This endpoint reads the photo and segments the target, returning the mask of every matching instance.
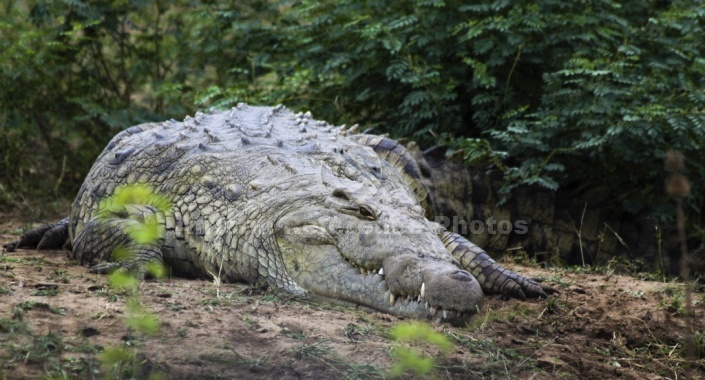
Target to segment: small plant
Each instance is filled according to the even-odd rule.
[[[49,280],[56,281],[61,283],[68,284],[70,280],[69,281],[69,276],[66,270],[56,269],[52,271],[52,273],[46,278]]]
[[[217,275],[208,270],[208,272],[213,278],[213,283],[216,288],[216,298],[220,298],[220,290],[222,283],[221,277],[223,265],[224,263],[224,255],[221,256],[221,261],[219,265],[218,273]]]
[[[26,312],[33,309],[41,309],[48,310],[54,314],[65,315],[66,311],[64,309],[52,306],[46,303],[40,302],[29,301],[25,301],[16,305],[12,310],[12,315],[13,319],[22,320]]]
[[[701,358],[705,358],[705,333],[703,333],[704,329],[703,331],[697,331],[693,334],[696,348],[698,357]]]
[[[610,357],[612,354],[609,348],[607,347],[595,347],[594,346],[593,351],[603,356]]]
[[[11,335],[23,330],[26,328],[25,324],[15,319],[0,318],[0,333],[9,334]]]
[[[140,296],[139,292],[140,280],[144,274],[156,279],[162,278],[166,272],[161,263],[149,262],[130,271],[120,268],[109,275],[108,282],[111,290],[126,293],[126,306],[127,316],[124,321],[128,331],[127,338],[121,347],[107,347],[102,354],[101,361],[104,369],[113,377],[119,379],[136,377],[140,366],[142,362],[134,350],[132,341],[144,335],[155,335],[159,329],[159,319],[140,304]],[[119,214],[125,211],[126,206],[140,204],[153,206],[160,212],[169,212],[171,205],[167,199],[158,195],[148,186],[140,185],[119,187],[113,196],[101,201],[99,215]],[[140,228],[132,228],[125,231],[134,242],[141,244],[150,244],[158,240],[164,234],[163,227],[154,219],[149,219],[142,221],[138,221]],[[136,254],[119,245],[114,250],[112,254],[113,259],[130,261],[131,255]],[[158,374],[152,373],[149,378],[158,378]]]
[[[444,353],[450,352],[454,346],[444,335],[433,330],[428,324],[422,323],[404,323],[394,327],[390,333],[391,337],[395,340],[406,342],[413,342],[426,343],[438,347]],[[396,347],[392,353],[395,358],[395,362],[390,371],[390,376],[397,377],[410,373],[420,377],[425,375],[433,369],[435,365],[434,359],[429,357],[424,357],[411,349],[404,347]]]
[[[365,327],[354,323],[349,323],[346,327],[344,331],[344,335],[352,341],[356,342],[372,334],[373,333],[373,329],[369,327]]]
[[[636,291],[629,290],[625,291],[625,293],[633,297],[638,298],[642,298],[645,296],[645,292],[641,291]]]
[[[302,340],[306,339],[306,335],[302,332],[298,331],[295,332],[291,331],[287,331],[289,332],[284,332],[283,335],[292,339],[297,340]]]
[[[31,293],[32,296],[56,296],[58,293],[58,289],[52,288],[48,288],[50,289],[39,289]]]
[[[552,297],[547,299],[545,311],[552,314],[556,314],[560,312],[562,308],[560,302],[554,297]]]
[[[49,332],[45,335],[36,335],[29,333],[23,343],[11,344],[7,347],[12,358],[10,361],[29,363],[42,363],[59,356],[63,350],[63,343],[60,336],[53,332]]]
[[[140,336],[157,334],[159,327],[159,321],[157,317],[141,305],[139,297],[139,280],[135,273],[124,271],[117,271],[109,276],[109,283],[112,288],[128,292],[126,306],[127,316],[123,322],[128,330],[128,337],[122,346],[105,348],[101,356],[102,367],[115,378],[119,379],[135,377],[141,362],[137,359],[137,355],[133,348],[132,340],[138,340]],[[146,270],[152,277],[157,278],[163,276],[164,270],[159,265],[146,265]],[[150,378],[158,375],[153,373]]]
[[[227,306],[231,305],[231,301],[223,298],[224,297],[221,297],[217,296],[212,298],[200,300],[198,305],[210,307],[211,309],[214,307],[218,307]]]
[[[666,305],[668,310],[678,315],[684,315],[686,310],[682,294],[678,293],[680,294],[676,294],[672,297],[670,302]]]
[[[184,307],[181,303],[175,302],[171,303],[170,301],[167,305],[170,311],[179,311],[183,309],[184,309]]]
[[[23,259],[22,258],[14,257],[6,255],[0,255],[0,263],[19,263],[23,261]]]
[[[566,280],[561,277],[557,275],[551,275],[553,276],[549,276],[544,280],[549,282],[554,283],[562,287],[568,287],[576,284],[575,283],[574,281]],[[571,267],[574,268],[582,268],[580,267]]]
[[[331,347],[326,344],[327,340],[310,343],[303,343],[299,345],[292,348],[292,350],[298,359],[313,359],[322,357],[326,355],[331,351]]]

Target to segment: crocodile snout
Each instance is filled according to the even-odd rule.
[[[383,263],[386,282],[390,292],[390,299],[393,304],[399,298],[406,297],[416,298],[425,302],[429,316],[433,318],[439,315],[445,320],[449,314],[475,314],[483,305],[483,293],[477,280],[468,272],[460,269],[451,263],[437,259],[430,255],[421,255],[405,254],[387,258]]]

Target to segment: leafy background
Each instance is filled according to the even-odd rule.
[[[702,184],[705,179],[705,53],[703,26],[705,10],[700,1],[539,0],[532,2],[492,1],[305,1],[219,1],[63,0],[21,1],[1,0],[0,43],[0,207],[12,208],[72,197],[103,145],[119,130],[137,123],[183,117],[201,108],[233,106],[239,102],[286,105],[296,110],[311,110],[316,117],[337,124],[358,124],[395,137],[408,137],[427,147],[440,143],[465,150],[468,163],[496,171],[504,177],[506,195],[518,186],[538,186],[550,189],[588,187],[603,188],[618,205],[634,213],[647,213],[668,222],[673,206],[662,190],[666,175],[662,162],[667,149],[682,150],[693,189],[686,203],[696,227],[702,224]]]

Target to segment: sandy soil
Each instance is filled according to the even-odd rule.
[[[390,355],[401,343],[391,340],[388,331],[403,319],[351,307],[310,304],[276,292],[236,284],[222,284],[218,289],[212,281],[175,278],[143,282],[140,286],[140,302],[162,322],[158,332],[152,336],[130,334],[127,327],[126,294],[107,287],[107,276],[91,274],[68,259],[65,252],[23,250],[10,254],[0,254],[0,379],[79,378],[131,377],[145,378],[156,372],[166,379],[346,379],[389,378],[389,370],[396,360]],[[436,367],[428,378],[609,379],[702,379],[705,372],[705,352],[696,361],[684,361],[683,338],[688,321],[683,310],[682,285],[607,274],[588,274],[567,270],[550,270],[504,263],[520,273],[543,278],[561,292],[548,300],[516,301],[490,295],[483,310],[468,327],[432,326],[456,344],[452,352],[443,355],[432,344],[412,344],[412,349],[435,360]],[[138,358],[122,367],[105,368],[101,361],[109,347],[126,348]],[[705,296],[701,293],[694,294],[695,326],[702,351],[705,314]],[[0,220],[0,244],[13,240],[20,223]]]

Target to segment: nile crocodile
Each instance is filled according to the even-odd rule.
[[[400,316],[441,320],[462,320],[482,307],[483,291],[516,298],[543,297],[554,290],[502,267],[472,242],[432,221],[434,204],[420,177],[420,169],[411,155],[396,141],[382,136],[361,134],[312,119],[310,113],[296,115],[284,107],[255,107],[241,104],[228,111],[211,110],[183,120],[141,124],[123,131],[112,139],[92,167],[71,207],[69,219],[25,233],[19,240],[6,246],[8,251],[23,247],[52,248],[69,246],[74,257],[97,273],[120,268],[134,269],[146,262],[166,263],[174,273],[205,275],[218,273],[223,281],[261,282],[295,295],[341,300]],[[101,200],[114,194],[120,185],[147,184],[174,205],[168,212],[149,204],[135,204],[109,211],[99,208]],[[125,231],[145,220],[155,220],[165,232],[157,241],[138,243]],[[111,255],[118,246],[134,254],[116,259]]]

